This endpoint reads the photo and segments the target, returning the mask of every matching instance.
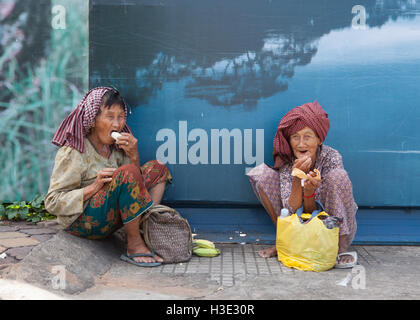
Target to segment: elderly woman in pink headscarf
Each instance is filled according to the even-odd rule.
[[[357,252],[348,252],[349,247],[353,240],[357,228],[355,215],[358,208],[353,197],[352,184],[344,167],[340,153],[336,150],[323,144],[330,127],[330,121],[327,114],[317,101],[293,108],[282,119],[277,129],[273,144],[273,152],[274,164],[273,168],[263,164],[255,168],[248,173],[254,191],[275,225],[282,208],[287,208],[291,214],[303,205],[304,212],[311,212],[316,210],[316,201],[320,201],[328,214],[342,218],[339,234],[339,252],[336,267],[341,268],[353,267],[357,262]],[[291,175],[293,168],[297,168],[310,175],[302,186],[300,178]],[[276,255],[276,246],[258,252],[261,257],[271,257]],[[315,169],[320,170],[322,181],[313,178]]]
[[[107,87],[99,87],[91,90],[85,95],[75,110],[64,119],[53,138],[52,143],[60,147],[57,153],[48,192],[45,198],[46,210],[57,216],[57,220],[64,230],[73,235],[90,239],[104,239],[123,226],[127,236],[127,252],[121,255],[122,260],[144,267],[159,266],[163,260],[147,247],[139,231],[139,225],[142,215],[154,204],[160,203],[167,183],[171,183],[171,174],[165,165],[154,159],[141,165],[138,150],[138,141],[126,123],[127,107],[123,98],[117,90]],[[113,138],[114,131],[118,133],[120,137]]]

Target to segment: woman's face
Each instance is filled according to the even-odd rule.
[[[316,133],[309,127],[306,127],[301,130],[297,132],[290,136],[290,143],[293,153],[296,158],[301,158],[305,156],[308,156],[312,158],[313,163],[315,162],[317,149],[321,142]]]
[[[94,134],[102,144],[111,145],[116,141],[110,136],[113,131],[121,132],[126,122],[125,113],[123,108],[118,104],[114,104],[109,108],[102,106],[100,107],[100,111],[95,120],[95,123],[92,129],[92,134]]]

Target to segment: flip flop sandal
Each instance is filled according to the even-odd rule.
[[[335,268],[343,269],[348,268],[353,268],[357,263],[357,259],[358,259],[356,250],[351,252],[346,252],[338,254],[337,259],[337,263],[335,264]],[[353,257],[353,261],[348,263],[338,263],[339,260],[341,256],[345,256],[343,255],[349,255]]]
[[[120,259],[126,262],[136,265],[140,267],[154,267],[159,266],[162,264],[159,262],[138,262],[133,259],[133,258],[138,257],[150,257],[154,258],[155,255],[153,251],[152,253],[138,253],[130,255],[126,254],[122,254],[120,257]]]

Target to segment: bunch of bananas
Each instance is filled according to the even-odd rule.
[[[193,240],[193,244],[195,245],[193,249],[193,253],[199,256],[206,257],[214,257],[220,254],[220,250],[216,248],[213,242],[207,240],[201,239],[195,239],[197,240]]]

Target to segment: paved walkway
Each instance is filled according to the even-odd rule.
[[[257,253],[257,251],[267,247],[267,245],[239,244],[217,244],[221,251],[220,255],[212,258],[193,256],[191,260],[187,263],[171,264],[163,265],[156,268],[144,269],[144,274],[172,274],[176,275],[201,274],[208,274],[211,280],[225,287],[231,287],[237,282],[245,279],[247,275],[275,275],[283,273],[292,273],[295,271],[284,266],[275,259],[262,259]],[[45,241],[49,240],[59,229],[58,224],[54,221],[36,223],[4,221],[0,223],[0,277],[1,271],[19,262],[23,259],[31,252],[33,248]]]
[[[24,221],[0,221],[0,275],[3,270],[12,265],[17,263],[29,254],[34,247],[45,241],[50,239],[58,230],[58,223],[53,219],[52,221],[45,221],[37,223],[32,223]]]
[[[0,299],[22,298],[33,299],[41,294],[40,287],[49,298],[82,299],[166,299],[201,299],[236,300],[251,299],[420,299],[420,287],[417,280],[420,276],[420,246],[353,246],[352,250],[358,251],[359,263],[355,269],[333,269],[322,273],[305,272],[285,267],[275,258],[263,259],[256,253],[268,245],[216,243],[221,252],[219,256],[211,258],[193,256],[190,262],[158,266],[154,268],[141,268],[119,260],[124,245],[119,236],[114,234],[110,239],[98,241],[88,240],[72,236],[62,231],[57,232],[57,227],[54,222],[37,224],[2,222],[0,226],[0,252],[6,254],[4,259],[0,258]],[[55,288],[57,271],[64,271],[65,287]]]
[[[283,273],[293,272],[294,271],[284,266],[275,259],[264,259],[258,256],[257,251],[268,246],[255,245],[249,244],[245,245],[235,244],[216,244],[221,251],[221,255],[211,258],[193,256],[191,260],[187,263],[172,264],[164,265],[152,269],[144,270],[143,273],[158,274],[172,274],[177,275],[200,274],[207,274],[211,280],[216,282],[221,286],[226,287],[230,287],[234,286],[236,282],[245,280],[248,275],[277,275]]]

